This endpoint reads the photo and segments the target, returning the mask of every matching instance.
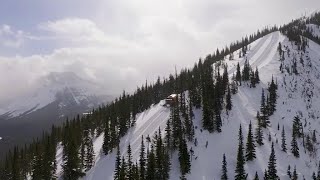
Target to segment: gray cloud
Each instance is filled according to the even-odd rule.
[[[41,41],[50,45],[55,44],[49,52],[19,57],[19,53],[0,57],[0,71],[7,76],[0,77],[0,82],[3,86],[0,90],[0,100],[9,99],[28,90],[34,86],[37,79],[53,71],[61,72],[66,71],[71,71],[86,79],[97,82],[105,87],[107,93],[118,94],[123,88],[131,91],[146,80],[153,81],[158,75],[162,77],[174,72],[175,65],[179,69],[183,67],[192,66],[197,59],[215,51],[216,47],[223,47],[228,44],[267,25],[281,24],[307,13],[314,11],[314,7],[320,7],[320,1],[316,0],[303,1],[299,0],[285,0],[281,1],[273,0],[267,1],[245,0],[241,1],[233,0],[198,0],[174,1],[170,0],[156,1],[144,0],[138,1],[126,0],[120,1],[97,1],[94,7],[90,7],[93,11],[91,17],[74,17],[70,16],[58,19],[50,19],[38,23],[34,25],[35,32],[28,32],[22,43],[16,39],[16,44],[12,43],[13,47],[33,46],[37,42]],[[0,29],[0,38],[6,38],[2,32],[5,26]],[[13,31],[9,28],[15,38],[20,31]]]

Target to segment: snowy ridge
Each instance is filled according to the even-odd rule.
[[[49,104],[57,99],[57,95],[63,93],[68,93],[72,95],[74,101],[78,104],[82,101],[88,101],[89,103],[88,97],[91,96],[98,95],[100,91],[98,85],[80,78],[76,74],[69,72],[58,73],[56,72],[52,72],[47,75],[41,78],[37,81],[37,87],[33,90],[17,98],[5,107],[0,109],[0,114],[8,114],[10,118],[25,114],[28,114],[41,108]]]
[[[196,148],[193,143],[189,143],[189,148],[192,147],[195,155],[192,160],[191,171],[186,178],[194,180],[203,179],[220,179],[222,155],[226,154],[228,165],[228,177],[233,180],[236,163],[236,159],[238,140],[238,133],[239,125],[242,124],[243,135],[246,141],[248,126],[251,120],[253,127],[253,131],[257,125],[256,114],[260,107],[261,88],[266,88],[271,79],[272,75],[277,80],[278,86],[278,95],[276,111],[274,115],[270,116],[271,126],[263,130],[264,132],[264,145],[256,147],[256,153],[257,157],[254,161],[246,163],[245,168],[248,175],[248,179],[253,179],[256,170],[261,180],[267,165],[271,150],[271,142],[275,144],[275,148],[277,163],[278,176],[282,179],[290,179],[287,175],[287,168],[289,164],[293,168],[295,165],[300,178],[311,179],[312,172],[317,172],[318,161],[320,153],[318,144],[315,155],[311,156],[305,151],[302,145],[302,139],[298,139],[300,151],[300,158],[295,158],[290,151],[290,147],[293,117],[299,114],[304,126],[305,134],[310,133],[315,129],[318,139],[320,132],[316,129],[320,129],[320,46],[310,41],[306,53],[302,53],[284,36],[279,32],[274,32],[259,39],[249,45],[249,50],[246,56],[252,68],[258,67],[260,75],[261,83],[255,88],[251,88],[245,83],[239,87],[238,93],[232,96],[233,107],[227,116],[226,112],[222,113],[223,124],[221,133],[214,133],[210,134],[206,131],[200,132],[201,126],[202,113],[201,109],[194,109],[195,118],[194,125],[198,127],[195,131],[195,136],[198,140],[198,145]],[[126,136],[121,139],[120,147],[122,156],[126,154],[126,147],[130,142],[133,154],[133,159],[137,161],[140,148],[141,136],[151,136],[160,128],[163,132],[166,122],[169,117],[169,109],[162,106],[161,103],[153,106],[148,110],[138,115],[135,127],[131,128]],[[101,150],[103,138],[103,134],[96,139],[94,143],[96,158],[96,164],[87,174],[83,179],[92,180],[108,179],[113,179],[113,175],[115,162],[115,150],[110,154],[106,156],[101,154]],[[290,74],[284,70],[283,74],[279,69],[281,63],[277,48],[279,41],[285,48],[285,54],[284,67],[290,69],[293,57],[298,60],[297,66],[298,75]],[[222,60],[228,65],[230,77],[235,72],[237,63],[243,66],[245,58],[237,58],[238,51],[234,54],[235,60]],[[171,159],[172,165],[170,175],[170,179],[178,179],[180,175],[177,157],[175,153]],[[280,147],[281,131],[277,129],[278,123],[280,127],[284,126],[288,152],[286,153],[282,152]],[[272,141],[269,142],[267,137],[270,132]],[[57,160],[61,162],[61,156],[57,155]],[[204,147],[208,140],[208,148]]]

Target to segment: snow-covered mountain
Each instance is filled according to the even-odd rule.
[[[6,115],[10,118],[15,117],[22,115],[27,114],[42,108],[51,103],[62,98],[61,96],[66,95],[70,96],[75,103],[79,104],[85,102],[92,107],[97,102],[90,102],[90,98],[101,95],[102,89],[99,85],[89,81],[82,79],[73,72],[52,72],[47,75],[38,79],[36,83],[36,87],[30,91],[16,98],[4,107],[0,109],[0,114]],[[62,103],[61,106],[65,106]]]
[[[16,98],[8,104],[0,108],[0,137],[2,137],[0,144],[0,156],[15,144],[19,144],[29,142],[35,137],[39,136],[43,130],[48,130],[52,124],[58,125],[65,121],[67,117],[71,118],[78,114],[81,114],[89,111],[101,104],[106,103],[112,100],[112,96],[103,93],[103,88],[92,82],[81,78],[72,72],[52,72],[47,75],[40,78],[36,81],[36,86],[28,92]]]
[[[320,45],[310,40],[305,52],[302,51],[284,35],[277,31],[261,38],[248,45],[249,49],[246,57],[236,58],[230,61],[228,55],[221,63],[227,63],[230,77],[235,72],[238,62],[242,69],[246,58],[253,68],[258,67],[261,83],[255,88],[251,88],[245,83],[238,88],[238,93],[232,96],[233,109],[227,114],[224,110],[222,114],[223,125],[221,133],[210,133],[201,130],[202,124],[202,109],[194,109],[195,116],[194,125],[198,127],[195,131],[195,136],[198,141],[198,147],[191,143],[187,145],[194,150],[191,166],[191,172],[187,175],[187,179],[197,180],[220,179],[222,155],[226,155],[229,179],[233,179],[236,165],[238,140],[238,133],[239,125],[242,124],[243,135],[246,139],[248,132],[248,126],[251,121],[255,130],[257,126],[256,115],[260,108],[260,101],[262,88],[266,89],[271,81],[272,77],[277,81],[278,87],[277,93],[278,97],[276,111],[270,118],[271,126],[263,130],[264,136],[264,145],[256,147],[256,160],[245,163],[245,169],[248,174],[248,179],[253,179],[256,172],[262,180],[263,172],[267,169],[272,141],[275,145],[275,152],[277,160],[277,167],[279,179],[289,179],[286,172],[289,164],[293,169],[295,165],[299,178],[311,179],[312,172],[317,172],[320,156],[319,143],[315,144],[315,153],[310,154],[302,147],[303,139],[298,139],[300,158],[294,157],[290,150],[290,144],[292,137],[292,124],[294,116],[298,115],[302,121],[304,128],[304,133],[310,135],[315,130],[317,139],[319,138],[320,120]],[[137,116],[136,125],[130,129],[126,136],[121,139],[120,146],[122,156],[126,155],[126,147],[130,142],[134,162],[139,158],[141,136],[151,136],[160,128],[163,132],[171,111],[166,107],[162,107],[162,101],[158,104],[152,105],[149,109]],[[96,157],[96,164],[83,179],[89,180],[112,179],[115,166],[115,150],[106,156],[102,152],[103,134],[94,140],[94,149]],[[171,164],[170,179],[174,180],[180,177],[179,165],[177,153],[172,155]],[[288,153],[281,151],[281,129],[277,129],[284,126],[287,143]],[[57,156],[58,167],[57,173],[61,175],[62,149],[58,147]],[[314,35],[320,35],[319,26],[310,24],[306,26],[313,29]],[[282,63],[277,48],[280,42],[285,53]],[[296,61],[297,73],[292,73],[292,66]],[[271,141],[267,141],[270,133]],[[280,72],[280,65],[284,70]],[[238,54],[239,50],[233,53]],[[206,147],[207,140],[209,145]]]

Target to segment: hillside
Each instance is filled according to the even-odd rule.
[[[311,134],[315,129],[318,138],[319,133],[320,101],[319,97],[320,95],[320,46],[312,41],[308,41],[309,45],[305,53],[298,51],[296,46],[288,40],[289,39],[278,31],[267,35],[251,43],[246,57],[253,68],[258,67],[261,81],[259,85],[255,88],[251,88],[246,84],[239,86],[238,93],[232,96],[233,109],[227,114],[224,110],[222,113],[223,124],[221,133],[209,133],[205,131],[200,132],[202,116],[202,111],[199,109],[194,109],[195,114],[194,125],[198,127],[195,131],[195,136],[198,140],[198,145],[196,148],[192,142],[187,145],[194,150],[194,156],[191,165],[191,172],[187,175],[187,179],[220,179],[222,155],[226,154],[228,165],[228,176],[233,178],[235,169],[239,126],[241,123],[245,138],[247,137],[248,125],[251,121],[255,130],[257,124],[256,115],[260,108],[261,88],[266,89],[272,78],[276,79],[278,86],[277,96],[278,95],[276,111],[270,118],[271,126],[264,130],[264,146],[258,146],[256,150],[257,158],[252,162],[246,163],[245,168],[249,178],[253,180],[256,170],[260,178],[263,177],[264,170],[267,169],[269,156],[271,151],[271,143],[274,142],[277,161],[278,176],[282,179],[289,179],[287,175],[287,169],[288,165],[295,166],[300,178],[304,177],[309,180],[313,172],[317,172],[318,162],[318,151],[311,158],[305,151],[302,145],[302,139],[298,140],[300,151],[300,158],[295,158],[290,151],[290,146],[292,130],[292,124],[294,116],[299,115],[304,125],[304,134]],[[165,124],[170,115],[169,109],[160,105],[164,102],[160,102],[144,112],[139,114],[135,126],[129,130],[126,136],[121,139],[120,146],[122,156],[126,156],[126,147],[130,143],[132,150],[133,159],[136,160],[139,156],[141,136],[152,136],[160,127],[164,133]],[[115,166],[115,151],[107,156],[100,155],[103,137],[103,134],[95,140],[94,145],[96,154],[98,154],[95,167],[89,171],[84,179],[92,180],[95,179],[112,179]],[[297,66],[298,73],[297,75],[286,72],[281,73],[279,68],[281,64],[279,54],[277,50],[279,42],[285,47],[285,55],[284,66],[291,67],[293,58],[302,59]],[[223,62],[228,65],[230,77],[236,70],[236,66],[239,61],[242,70],[246,58],[236,58],[230,61],[227,56]],[[172,169],[170,172],[170,179],[178,179],[180,174],[178,159],[175,153],[172,159]],[[281,131],[277,129],[278,124],[285,129],[288,152],[282,152],[280,147]],[[267,137],[270,132],[272,141],[270,143]],[[208,140],[208,148],[204,147]],[[318,144],[315,148],[318,150]]]
[[[118,98],[87,113],[66,120],[61,126],[53,127],[50,132],[44,132],[41,139],[34,140],[29,146],[17,147],[6,155],[6,161],[0,164],[0,179],[48,179],[93,180],[112,179],[149,180],[160,179],[164,180],[233,179],[320,179],[319,153],[320,103],[320,40],[319,35],[320,13],[316,13],[309,18],[305,17],[293,21],[283,26],[266,28],[231,44],[224,49],[219,49],[196,62],[193,68],[182,70],[162,80],[158,78],[154,83],[147,82],[132,93],[123,92]],[[75,104],[86,99],[81,89],[68,87],[63,92],[70,95],[66,98],[61,94],[62,100],[71,100]],[[56,75],[48,79],[59,87],[64,85]],[[172,99],[169,107],[164,99],[172,93],[177,94],[178,99]],[[71,76],[68,80],[77,82],[78,78]]]

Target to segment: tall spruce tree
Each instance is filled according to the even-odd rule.
[[[140,180],[145,180],[146,168],[145,170],[146,166],[145,151],[144,139],[142,135],[141,142],[140,154],[139,158],[140,172]]]
[[[299,153],[299,149],[295,134],[293,133],[295,132],[292,132],[292,136],[291,147],[291,151],[295,157],[299,158],[300,154]]]
[[[283,152],[287,152],[286,141],[285,133],[284,126],[282,128],[281,139],[282,137],[281,142],[281,148]]]
[[[239,84],[241,87],[241,78],[242,80],[241,74],[240,65],[238,62],[237,66],[236,75],[236,80]]]
[[[259,112],[257,112],[257,117],[258,125],[256,129],[256,131],[255,138],[258,145],[260,145],[260,146],[264,144],[263,141],[263,135],[262,126],[262,122],[261,118],[259,114]]]
[[[271,151],[270,158],[269,156],[268,169],[268,176],[269,180],[278,180],[277,170],[276,163],[276,158],[274,149],[274,145],[272,141]]]
[[[223,154],[222,169],[221,180],[228,180],[227,169],[227,163],[225,154]]]
[[[109,122],[108,120],[105,125],[104,134],[103,146],[102,148],[105,155],[107,155],[109,152],[109,148],[110,144],[109,143],[110,141]]]
[[[235,179],[238,180],[242,180],[246,179],[246,173],[244,168],[245,162],[244,150],[243,139],[242,128],[240,123],[238,138],[239,142],[238,147],[237,158],[237,162],[235,172]]]
[[[120,152],[120,148],[118,144],[117,151],[115,164],[114,179],[115,180],[120,180],[121,166],[121,161]]]
[[[228,85],[227,89],[226,100],[226,108],[229,112],[232,108],[232,106],[231,95],[230,86]]]
[[[257,171],[255,174],[254,180],[259,180],[259,177]]]
[[[127,171],[126,169],[127,173],[126,171],[127,176],[127,180],[133,180],[134,172],[134,165],[132,159],[132,151],[130,143],[127,148]]]
[[[182,175],[184,175],[190,172],[191,165],[190,160],[190,156],[188,150],[187,144],[185,139],[182,137],[180,137],[179,151],[179,155],[180,169]]]
[[[292,176],[292,180],[298,180],[298,175],[296,170],[296,166],[294,166],[294,170]]]
[[[251,161],[256,158],[255,149],[256,145],[255,147],[254,140],[252,132],[252,126],[251,121],[250,121],[248,129],[248,133],[246,147],[246,154],[245,156],[247,161]]]

